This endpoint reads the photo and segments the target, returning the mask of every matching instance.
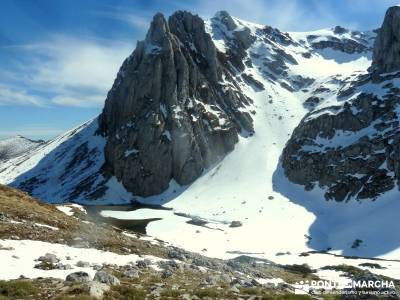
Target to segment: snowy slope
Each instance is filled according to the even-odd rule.
[[[19,135],[17,136],[2,140],[0,140],[0,162],[11,159],[17,157],[38,147],[44,143],[44,141],[36,141],[28,139]]]
[[[80,193],[75,189],[81,184],[83,189],[84,182],[98,172],[104,161],[103,156],[104,138],[94,135],[97,128],[97,119],[84,124],[42,145],[32,151],[10,160],[3,162],[0,166],[1,171],[0,180],[3,183],[18,186],[29,192],[33,195],[45,199],[49,202],[57,202],[66,197],[73,201],[80,198]]]
[[[105,139],[95,134],[98,123],[92,121],[46,144],[28,155],[18,157],[0,165],[0,182],[22,187],[32,187],[26,180],[35,177],[32,194],[48,201],[58,202],[69,201],[99,203],[125,203],[134,200],[149,204],[165,204],[172,211],[141,209],[131,212],[103,211],[103,215],[125,219],[162,217],[159,221],[149,223],[147,229],[148,234],[182,247],[208,255],[226,258],[245,252],[277,261],[305,262],[318,267],[322,260],[329,260],[330,256],[319,254],[300,258],[299,253],[315,249],[320,250],[332,249],[333,253],[360,256],[383,256],[387,258],[399,258],[398,245],[389,242],[393,237],[391,233],[379,235],[368,226],[368,222],[377,222],[378,230],[383,230],[388,215],[392,228],[400,230],[400,222],[393,220],[393,207],[386,202],[368,202],[360,204],[327,203],[319,192],[308,193],[301,187],[289,182],[281,171],[279,161],[283,149],[293,130],[310,110],[320,109],[337,101],[337,95],[345,85],[359,75],[365,73],[371,62],[371,46],[375,34],[371,32],[346,32],[330,29],[306,33],[284,33],[272,28],[235,19],[236,31],[249,29],[255,40],[246,52],[246,57],[251,63],[246,64],[244,72],[236,74],[243,90],[254,102],[249,110],[255,110],[254,121],[255,134],[251,137],[240,137],[233,151],[189,186],[179,186],[172,181],[169,189],[160,195],[142,198],[129,194],[114,177],[106,180],[100,172],[104,159],[103,150]],[[234,35],[221,21],[218,13],[215,18],[207,22],[207,28],[219,50],[225,52],[229,50]],[[208,222],[207,227],[200,227],[186,223],[191,218],[201,218]],[[263,85],[263,90],[238,78],[245,74]],[[392,267],[386,271],[386,275],[400,278],[399,266],[393,262]],[[99,187],[108,188],[105,195],[95,201],[90,199]],[[365,241],[361,247],[352,249],[353,241],[359,238]],[[79,158],[79,148],[86,143],[83,160]],[[235,228],[230,227],[231,221],[240,221],[244,225]],[[327,221],[320,227],[321,214],[315,212],[320,210]],[[392,249],[378,248],[383,243],[387,243]],[[343,259],[335,258],[335,264],[343,263]],[[290,253],[284,256],[276,256],[277,252]],[[379,214],[374,215],[370,213],[379,208]],[[86,188],[82,191],[76,191],[77,186]],[[317,96],[318,102],[308,105]],[[75,160],[74,168],[67,168]],[[326,41],[335,43],[331,48]]]

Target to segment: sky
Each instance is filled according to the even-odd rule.
[[[387,0],[289,0],[285,1],[273,0],[185,0],[84,0],[0,0],[0,139],[19,134],[34,139],[49,139],[95,117],[101,112],[106,96],[123,61],[134,50],[137,40],[143,39],[153,15],[160,11],[167,16],[178,10],[187,10],[197,14],[206,19],[212,17],[218,10],[226,10],[232,15],[245,20],[276,27],[284,31],[308,31],[340,25],[352,29],[368,30],[378,28],[381,24],[387,8],[400,2]]]

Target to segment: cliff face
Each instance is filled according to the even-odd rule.
[[[375,42],[373,54],[373,61],[371,69],[380,73],[391,72],[395,71],[400,70],[400,6],[395,6],[389,8],[386,13],[383,23],[379,31]]]
[[[206,32],[204,23],[202,19],[187,12],[177,12],[170,17],[167,22],[161,14],[157,14],[154,18],[145,40],[138,43],[134,53],[123,63],[113,86],[108,95],[105,106],[99,120],[101,133],[108,139],[105,149],[106,172],[117,177],[128,190],[137,195],[146,196],[160,193],[168,187],[170,181],[174,180],[180,184],[189,184],[201,175],[204,170],[233,149],[239,134],[247,135],[254,131],[250,114],[241,110],[252,101],[242,93],[232,76],[233,71],[229,66],[229,58],[216,50],[211,38]]]

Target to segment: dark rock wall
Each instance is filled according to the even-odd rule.
[[[105,151],[106,162],[105,171],[110,175],[115,175],[123,184],[127,190],[141,196],[147,196],[164,192],[172,178],[180,184],[189,184],[199,177],[205,169],[231,151],[238,140],[238,134],[253,132],[251,115],[240,110],[252,101],[244,96],[232,76],[231,70],[223,66],[227,59],[222,53],[218,53],[210,36],[206,33],[202,19],[187,12],[177,12],[171,16],[167,22],[160,13],[155,16],[145,40],[138,43],[132,55],[125,60],[109,93],[99,122],[101,133],[107,137],[107,143]]]

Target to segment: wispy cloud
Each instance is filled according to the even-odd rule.
[[[33,95],[29,94],[29,92],[25,90],[14,88],[0,84],[0,106],[3,105],[25,105],[44,106],[44,101],[40,97]]]
[[[176,8],[189,10],[199,14],[204,17],[209,17],[219,10],[226,10],[231,14],[242,19],[279,28],[284,31],[307,31],[340,25],[352,29],[370,29],[377,28],[380,24],[386,9],[390,6],[396,4],[396,0],[356,0],[352,1],[340,0],[336,1],[324,0],[292,0],[288,1],[274,0],[221,0],[217,1],[213,0],[201,0],[190,2],[183,4],[180,0],[171,1]],[[373,20],[369,20],[373,16]]]
[[[111,87],[119,67],[123,61],[133,50],[135,40],[133,35],[131,41],[122,41],[97,39],[92,36],[73,36],[58,34],[46,38],[40,42],[34,42],[23,45],[11,45],[0,47],[0,51],[9,51],[14,53],[13,57],[14,61],[2,66],[0,72],[0,105],[51,105],[85,107],[101,107],[108,91]],[[331,1],[317,0],[304,1],[300,0],[283,1],[277,0],[199,0],[189,2],[185,1],[171,0],[168,4],[160,7],[167,14],[178,9],[189,10],[209,19],[217,10],[227,10],[233,15],[243,19],[273,26],[285,31],[303,31],[333,26],[338,24],[352,28],[357,28],[361,25],[353,18],[349,20],[344,18],[343,10],[351,10],[353,14],[360,13],[367,14],[377,11],[383,11],[395,2],[391,0],[355,0],[343,7],[339,7]],[[150,20],[155,11],[151,9],[134,10],[134,6],[125,8],[121,7],[116,8],[111,6],[99,11],[92,12],[99,16],[121,21],[129,24],[138,31],[145,32],[149,26]]]
[[[308,5],[305,5],[304,1],[296,0],[287,1],[269,0],[250,0],[246,1],[238,0],[225,0],[217,1],[207,0],[197,1],[196,6],[192,10],[196,11],[205,16],[209,16],[220,10],[226,10],[233,15],[246,20],[256,22],[262,24],[271,25],[285,31],[304,31],[316,29],[323,27],[340,24],[342,20],[339,15],[336,15],[329,10],[325,10],[321,9],[323,4],[318,3],[318,9],[312,1],[308,1]],[[311,10],[310,6],[315,6]]]
[[[52,98],[52,102],[56,104],[65,106],[84,107],[101,107],[104,103],[104,95],[102,94],[86,95],[75,94],[77,95],[71,95],[63,96],[63,95]]]
[[[107,11],[103,10],[104,11],[95,11],[94,14],[103,17],[120,21],[124,22],[136,29],[144,32],[148,29],[151,18],[151,13],[144,13],[144,11],[140,11],[140,13],[126,9],[124,10],[113,7],[109,7]]]
[[[19,51],[24,59],[14,64],[11,69],[0,72],[3,77],[14,86],[28,86],[31,94],[21,91],[17,93],[9,88],[7,88],[7,84],[3,82],[3,93],[0,89],[0,102],[18,104],[29,104],[33,105],[48,104],[88,107],[97,107],[102,105],[108,91],[111,87],[117,72],[123,61],[132,51],[133,45],[129,43],[106,40],[77,38],[59,35],[37,44],[14,46],[13,51]],[[13,93],[14,96],[7,101],[2,100]]]

